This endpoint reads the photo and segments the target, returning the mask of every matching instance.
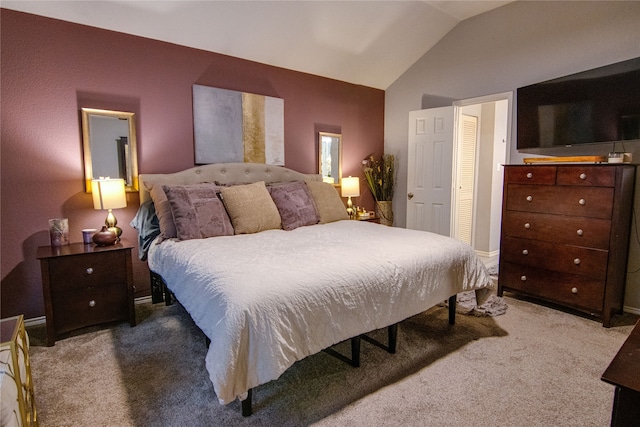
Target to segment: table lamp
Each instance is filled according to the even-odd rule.
[[[360,196],[359,179],[358,177],[352,177],[342,178],[341,193],[342,197],[348,197],[347,206],[347,212],[350,218],[354,217],[353,203],[352,202],[351,197],[356,197]]]
[[[115,233],[118,241],[123,230],[117,226],[117,220],[113,214],[112,209],[123,208],[127,206],[124,179],[118,179],[104,178],[92,179],[92,189],[94,209],[101,210],[108,209],[108,214],[106,218],[105,223],[109,230]]]

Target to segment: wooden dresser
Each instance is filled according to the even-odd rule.
[[[517,292],[598,317],[602,320],[604,326],[609,328],[612,314],[621,311],[623,304],[633,193],[635,165],[580,164],[546,165],[511,165],[505,166],[498,293],[501,297],[504,290]]]

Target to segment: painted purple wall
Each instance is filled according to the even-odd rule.
[[[47,220],[56,217],[69,217],[71,241],[81,241],[81,229],[101,226],[106,213],[93,209],[90,194],[84,193],[80,111],[82,107],[136,112],[139,168],[140,173],[166,173],[194,166],[191,90],[193,83],[283,98],[285,107],[285,162],[287,167],[306,173],[317,173],[316,135],[319,130],[340,131],[343,135],[343,175],[361,175],[360,161],[371,153],[380,154],[383,150],[384,91],[265,65],[223,55],[9,10],[0,9],[1,145],[1,314],[3,318],[18,314],[31,318],[44,315],[39,261],[35,259],[36,247],[49,244]],[[136,232],[128,225],[139,205],[138,193],[128,193],[128,208],[114,211],[127,239],[136,242]],[[134,253],[134,276],[137,296],[149,295],[149,283],[147,265],[139,261]],[[372,199],[366,194],[358,201],[372,210]]]

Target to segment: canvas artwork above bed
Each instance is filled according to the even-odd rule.
[[[451,238],[425,232],[384,226],[364,221],[349,220],[343,203],[334,187],[321,181],[318,175],[304,175],[286,168],[254,164],[216,164],[165,175],[141,175],[141,209],[132,224],[139,232],[141,252],[146,254],[150,270],[162,278],[168,289],[190,314],[196,324],[211,341],[206,358],[206,366],[218,400],[224,405],[237,399],[250,403],[251,389],[277,378],[296,361],[337,343],[374,330],[394,325],[464,291],[475,290],[479,305],[486,299],[494,286],[486,269],[471,247]]]

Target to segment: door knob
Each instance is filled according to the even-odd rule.
[[[412,193],[408,193],[408,199],[411,200],[413,198],[414,194]]]

